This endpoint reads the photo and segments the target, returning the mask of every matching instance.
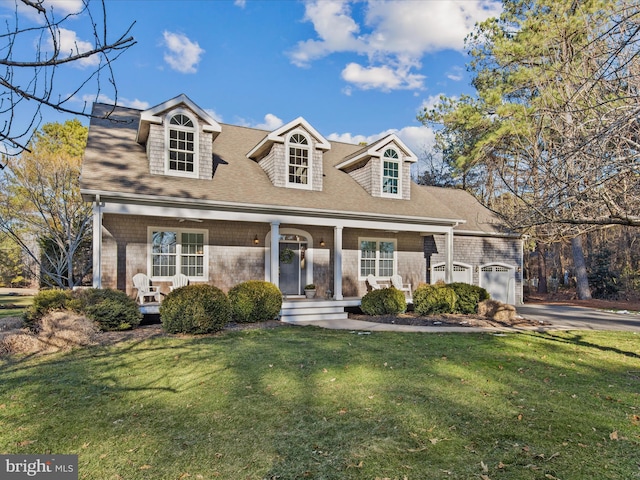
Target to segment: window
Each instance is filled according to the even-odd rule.
[[[150,242],[151,246],[150,263],[151,278],[169,278],[178,273],[182,273],[193,279],[206,278],[205,263],[205,247],[207,239],[206,231],[181,230],[171,231],[156,229],[150,229]]]
[[[288,172],[287,183],[291,186],[305,187],[309,185],[310,159],[310,152],[309,143],[306,137],[299,133],[295,133],[289,138],[288,155]]]
[[[383,195],[397,196],[400,192],[399,188],[400,186],[400,165],[398,153],[393,149],[388,149],[384,152],[383,159],[382,190]]]
[[[197,174],[196,153],[196,130],[193,121],[187,116],[183,114],[177,114],[172,116],[169,122],[168,133],[168,160],[167,169],[169,173],[178,174],[182,174],[192,176]]]
[[[366,239],[360,239],[360,277],[364,278],[371,274],[377,277],[391,277],[395,272],[395,260],[396,240]]]

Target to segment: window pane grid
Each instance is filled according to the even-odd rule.
[[[154,277],[172,277],[179,271],[190,277],[203,277],[205,273],[204,270],[204,233],[186,232],[180,232],[156,231],[152,232],[151,263],[151,275]],[[178,238],[181,240],[178,245]]]
[[[289,168],[288,172],[289,178],[289,183],[302,184],[308,184],[308,150],[302,148],[290,147],[289,152]]]
[[[395,242],[364,240],[360,242],[360,269],[361,277],[365,277],[371,274],[378,277],[389,277],[394,274]]]
[[[384,161],[383,168],[383,193],[398,194],[399,164],[396,162],[388,161]]]
[[[169,169],[174,171],[194,173],[195,140],[195,136],[194,132],[173,129],[169,129]]]

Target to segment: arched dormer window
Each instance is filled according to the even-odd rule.
[[[197,147],[197,132],[195,122],[188,116],[182,113],[178,113],[169,118],[168,125],[168,135],[166,173],[174,175],[194,176],[198,176]]]
[[[395,197],[400,195],[401,179],[400,171],[401,165],[398,153],[395,149],[390,148],[384,151],[382,162],[382,196],[391,196]]]
[[[303,133],[294,133],[288,138],[287,149],[287,185],[299,188],[311,188],[311,151],[308,139]]]

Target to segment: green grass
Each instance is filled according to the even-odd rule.
[[[22,314],[25,308],[32,304],[33,300],[33,296],[21,295],[8,295],[0,295],[0,318],[23,315]],[[11,305],[15,306],[15,308],[6,308]]]
[[[66,354],[0,361],[0,453],[78,453],[80,479],[466,479],[640,479],[640,337],[633,333],[575,332],[540,334],[418,334],[374,333],[370,335],[297,327],[282,327],[277,329],[230,332],[207,338],[166,338],[81,350]]]

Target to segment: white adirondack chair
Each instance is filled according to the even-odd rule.
[[[133,276],[133,282],[134,286],[137,290],[137,295],[136,300],[141,304],[145,304],[145,298],[153,298],[156,302],[160,303],[160,292],[158,286],[151,286],[147,274],[139,273]]]
[[[373,274],[369,274],[367,277],[367,282],[372,290],[378,290],[382,288],[382,286],[378,284],[377,280]]]
[[[390,277],[391,285],[398,290],[405,292],[405,296],[408,301],[412,302],[412,292],[410,283],[404,284],[400,275],[396,274]]]
[[[170,291],[172,291],[178,288],[186,286],[190,283],[187,276],[181,273],[175,275],[172,279],[172,284],[170,287]]]

